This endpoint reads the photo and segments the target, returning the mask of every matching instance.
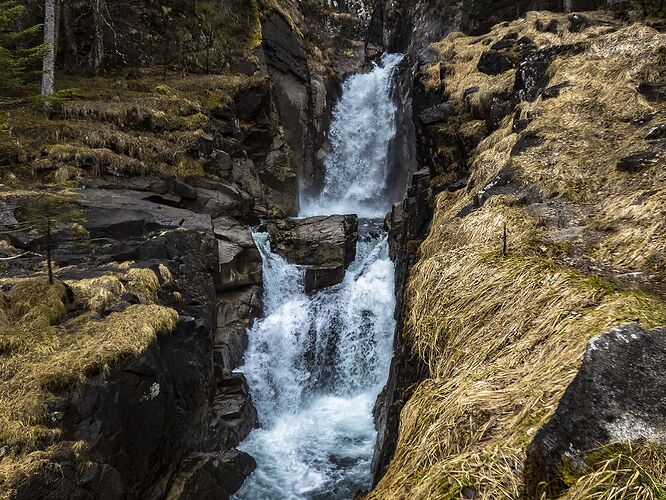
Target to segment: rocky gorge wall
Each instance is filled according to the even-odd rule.
[[[645,356],[645,345],[656,345],[664,322],[663,269],[663,65],[647,63],[663,60],[663,30],[657,21],[630,22],[628,15],[525,13],[534,9],[591,10],[603,2],[438,2],[414,0],[323,2],[265,1],[215,2],[171,2],[159,11],[142,2],[108,6],[113,28],[103,32],[107,54],[99,68],[88,68],[89,26],[63,23],[62,36],[79,40],[60,52],[60,87],[45,118],[42,103],[18,98],[1,101],[6,124],[0,137],[0,171],[2,176],[0,325],[17,335],[0,344],[6,412],[0,414],[0,492],[13,498],[124,498],[225,498],[237,490],[255,465],[250,456],[233,449],[257,423],[243,375],[235,373],[247,346],[246,328],[261,312],[261,260],[248,228],[262,219],[296,215],[300,200],[321,188],[330,116],[342,79],[386,50],[407,54],[397,74],[398,130],[390,155],[390,197],[398,202],[386,219],[396,271],[398,325],[389,381],[376,406],[378,437],[371,497],[482,498],[494,494],[513,499],[522,494],[596,494],[603,485],[593,472],[611,466],[620,482],[627,463],[640,463],[637,496],[651,490],[664,469],[661,452],[641,444],[661,445],[662,411],[651,393],[637,406],[631,392],[647,383],[626,368],[637,358],[657,379],[659,357]],[[80,212],[81,218],[53,223],[56,286],[44,297],[46,237],[24,210],[47,193]],[[572,409],[600,375],[618,385],[607,366],[623,366],[631,383],[577,415]],[[313,286],[339,280],[345,266],[338,263],[313,276]],[[606,345],[611,357],[598,361],[594,345]],[[571,459],[562,452],[573,441],[581,452]],[[595,453],[598,446],[621,439],[609,453]],[[616,346],[635,341],[628,356]],[[578,427],[589,430],[590,441],[575,434]],[[17,379],[30,381],[30,399]],[[639,418],[640,433],[627,431]]]
[[[97,68],[86,68],[86,26],[63,20],[62,38],[77,41],[60,53],[63,72],[57,77],[58,89],[44,118],[42,104],[11,97],[2,101],[4,122],[0,144],[2,186],[2,329],[18,339],[31,330],[30,343],[4,339],[0,355],[4,366],[17,367],[3,372],[5,411],[2,415],[0,485],[3,498],[227,498],[254,468],[253,458],[233,449],[257,423],[243,375],[235,373],[247,346],[246,329],[261,312],[261,259],[248,228],[263,219],[297,214],[301,195],[314,191],[323,180],[322,161],[331,110],[343,77],[365,65],[363,3],[328,8],[320,2],[198,2],[197,10],[176,1],[156,11],[138,1],[123,11],[109,4],[104,59]],[[35,229],[35,215],[28,209],[46,198],[55,207],[48,235]],[[44,254],[49,247],[55,267],[55,285],[45,283]],[[29,394],[35,406],[25,407],[25,390],[18,381],[35,379]],[[38,353],[48,338],[52,350],[46,358]],[[79,3],[72,2],[67,15],[75,19]],[[63,373],[44,369],[50,365],[62,366]],[[58,314],[35,314],[43,307]]]
[[[663,86],[663,74],[628,62],[634,57],[658,61],[664,46],[659,19],[644,19],[631,26],[621,4],[608,5],[612,12],[563,15],[548,12],[530,13],[520,21],[501,23],[483,36],[492,23],[515,18],[534,7],[562,11],[563,5],[524,3],[490,7],[430,2],[384,2],[373,20],[383,25],[382,40],[397,50],[408,51],[399,75],[400,127],[393,149],[393,172],[408,165],[410,182],[405,201],[396,204],[386,220],[397,267],[398,319],[393,360],[388,384],[375,410],[380,433],[373,466],[376,485],[369,498],[516,498],[525,494],[586,498],[614,485],[625,486],[621,465],[636,458],[641,481],[631,493],[640,496],[660,489],[664,459],[660,452],[646,457],[638,444],[646,435],[599,432],[573,456],[565,451],[583,418],[563,399],[558,415],[566,411],[568,420],[556,438],[542,430],[526,451],[535,432],[546,423],[579,365],[587,338],[638,318],[647,327],[663,325],[663,271],[659,271],[663,252],[654,229],[650,238],[633,240],[628,235],[660,213],[658,208],[642,196],[660,196],[664,161],[659,140],[661,99],[650,90]],[[661,412],[649,416],[650,442],[659,449]],[[572,320],[546,329],[544,319],[563,312],[569,306]],[[596,296],[584,311],[566,304],[582,292]],[[537,346],[544,344],[563,355],[558,360],[546,359]],[[626,48],[627,59],[609,55],[620,44]],[[635,203],[629,223],[621,205]],[[615,471],[603,478],[594,471],[607,466]],[[628,381],[618,383],[617,394],[636,378],[626,373]],[[572,10],[600,7],[601,3],[573,5]],[[598,122],[608,131],[591,139]],[[619,439],[620,447],[593,454]],[[535,302],[521,302],[519,297],[533,292]],[[603,414],[606,401],[586,415]],[[641,183],[625,174],[641,172]],[[602,73],[589,70],[595,64],[604,66]],[[635,403],[614,401],[621,409]],[[606,197],[603,208],[589,209]],[[631,371],[631,361],[616,368]],[[629,99],[633,105],[617,113]],[[598,314],[611,315],[601,323]],[[607,415],[609,422],[623,417]],[[622,196],[640,201],[619,201]]]

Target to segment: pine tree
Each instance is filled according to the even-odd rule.
[[[53,274],[52,251],[59,242],[54,236],[57,230],[63,226],[77,225],[84,222],[83,210],[71,200],[62,196],[44,193],[35,199],[30,199],[24,206],[19,208],[18,214],[24,228],[33,231],[42,236],[43,240],[40,246],[46,253],[46,258],[49,284],[53,284]]]
[[[32,72],[33,66],[39,62],[45,53],[45,45],[30,45],[41,29],[41,25],[37,25],[27,28],[20,28],[19,19],[25,8],[15,0],[0,0],[0,93],[12,93],[21,89]]]

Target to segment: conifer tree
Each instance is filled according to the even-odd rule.
[[[68,226],[80,224],[84,221],[83,213],[78,205],[64,197],[45,193],[35,199],[31,199],[19,210],[20,218],[25,226],[43,237],[44,241],[40,246],[46,253],[48,277],[49,284],[53,284],[53,274],[52,251],[59,242],[53,237],[60,226]]]
[[[41,60],[45,53],[45,46],[41,44],[37,45],[31,45],[41,28],[41,24],[25,28],[19,26],[20,18],[24,11],[24,6],[15,0],[0,0],[0,94],[11,94],[21,90],[32,73],[33,66]]]

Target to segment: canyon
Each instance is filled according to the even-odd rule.
[[[666,490],[666,409],[663,402],[666,311],[666,25],[662,3],[593,0],[493,2],[478,0],[238,0],[172,2],[157,8],[148,2],[105,3],[104,59],[94,68],[85,52],[96,35],[83,20],[86,1],[63,5],[56,91],[48,103],[24,95],[1,98],[0,151],[0,498],[164,498],[170,500],[220,498],[659,498]],[[42,11],[31,5],[24,16],[37,20]],[[47,254],[55,278],[50,284],[44,259]]]

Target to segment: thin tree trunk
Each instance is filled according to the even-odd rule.
[[[97,76],[100,70],[102,64],[104,53],[104,32],[102,24],[103,22],[102,0],[92,0],[93,10],[93,27],[94,31],[93,38],[93,44],[91,50],[91,59],[90,57],[91,66],[95,75]]]
[[[51,251],[51,221],[50,217],[47,217],[47,256],[48,278],[49,284],[52,285],[54,283],[52,266]]]
[[[53,93],[54,89],[54,76],[55,32],[55,0],[45,0],[44,36],[44,41],[46,48],[46,52],[43,59],[42,94],[47,96]]]
[[[73,73],[79,68],[78,50],[74,33],[70,2],[69,0],[65,0],[62,9],[62,14],[65,34],[65,44],[63,62],[64,60],[64,71]]]
[[[55,0],[54,25],[54,61],[57,61],[58,55],[58,51],[60,44],[59,40],[60,36],[61,17],[62,11],[61,0]]]
[[[507,229],[506,222],[503,227],[502,244],[502,255],[504,258],[507,254]]]

